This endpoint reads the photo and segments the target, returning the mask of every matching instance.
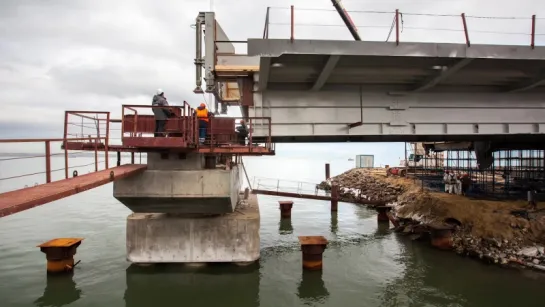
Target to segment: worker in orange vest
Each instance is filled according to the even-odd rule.
[[[201,103],[199,107],[195,110],[195,113],[198,119],[199,133],[199,143],[202,144],[204,143],[206,137],[206,133],[209,121],[211,114],[207,109],[205,104]]]

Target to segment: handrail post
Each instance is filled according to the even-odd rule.
[[[67,140],[67,131],[68,117],[68,113],[69,112],[65,111],[65,119],[64,132],[63,143],[64,147],[65,167],[65,179],[68,179],[68,159]]]
[[[250,116],[249,121],[249,126],[250,124],[249,133],[249,146],[250,152],[252,152],[253,144],[253,128],[252,119]]]
[[[471,46],[468,33],[468,29],[466,21],[465,13],[463,13],[461,14],[464,30],[466,42],[467,47],[469,47]]]
[[[531,48],[534,49],[535,47],[535,32],[536,18],[536,14],[532,15],[532,19],[531,34]]]
[[[399,9],[396,9],[395,12],[395,16],[396,32],[396,45],[399,45]]]
[[[294,5],[291,5],[291,35],[290,39],[292,44],[294,41]]]
[[[45,146],[46,172],[46,183],[50,183],[51,181],[51,160],[50,145],[50,141],[46,140],[48,141],[45,141]]]
[[[109,131],[110,125],[109,127],[110,121],[110,112],[108,112],[107,115],[106,127],[105,146],[105,169],[108,169],[109,167]],[[100,139],[97,141],[100,142]]]
[[[99,141],[98,137],[97,137],[94,142],[95,144],[95,156],[94,154],[95,162],[95,172],[99,171],[98,170],[98,145]]]
[[[122,110],[121,127],[121,138],[123,141],[124,133],[124,125],[125,119],[124,112],[125,108],[126,107],[122,106]]]
[[[266,14],[264,30],[263,35],[263,39],[268,39],[269,25],[269,21],[270,7],[267,7]]]

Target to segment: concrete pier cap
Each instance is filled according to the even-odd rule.
[[[237,203],[241,198],[239,194],[242,181],[242,172],[237,164],[228,169],[213,167],[216,160],[202,154],[194,153],[189,153],[181,155],[177,153],[157,153],[149,152],[148,157],[148,166],[147,170],[138,175],[122,179],[114,182],[114,197],[135,213],[180,213],[203,214],[221,214],[233,212]]]

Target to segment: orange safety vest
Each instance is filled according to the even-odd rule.
[[[201,110],[200,109],[196,109],[196,114],[198,119],[201,120],[208,122],[209,121],[208,116],[208,110],[205,108]]]

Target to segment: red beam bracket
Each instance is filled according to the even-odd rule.
[[[534,49],[535,47],[535,31],[536,19],[536,15],[532,15],[531,35],[531,48]]]
[[[468,31],[467,23],[466,20],[465,13],[463,13],[461,14],[463,25],[465,35],[466,43],[467,47],[470,47],[471,45],[469,38]]]

